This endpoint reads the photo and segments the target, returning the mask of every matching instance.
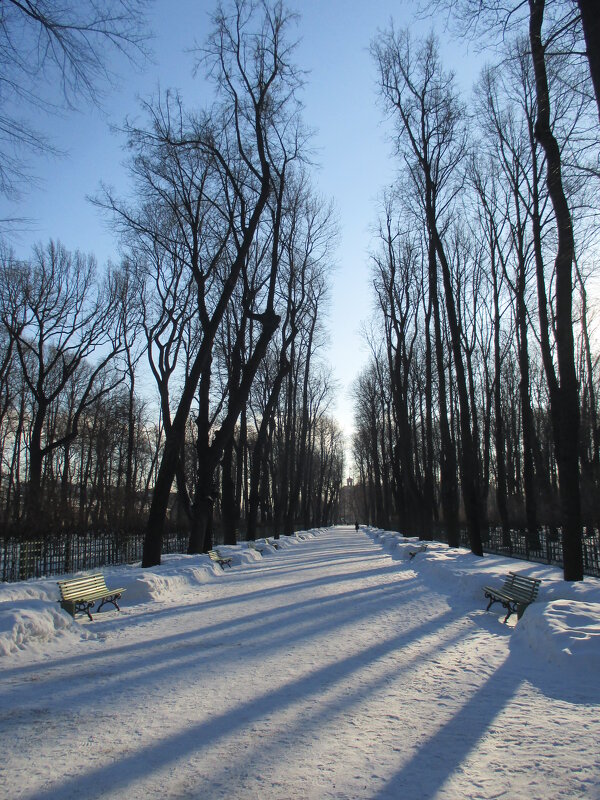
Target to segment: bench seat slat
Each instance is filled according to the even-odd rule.
[[[508,594],[516,594],[524,596],[529,597],[537,592],[537,587],[535,590],[531,587],[527,590],[524,588],[509,586],[504,584],[501,589],[492,589],[495,591],[499,591],[504,592]],[[486,587],[491,589],[494,587]]]
[[[91,581],[104,580],[104,574],[100,573],[89,575],[85,575],[77,577],[67,579],[59,580],[58,583],[61,584],[67,584],[82,583]]]
[[[61,588],[66,592],[73,591],[81,591],[92,590],[98,588],[104,588],[106,585],[104,581],[88,581],[84,582],[80,582],[63,584]]]
[[[500,589],[492,587],[484,587],[486,591],[489,591],[495,594],[510,598],[531,601],[535,596],[530,592],[523,592],[508,590],[504,587]]]
[[[63,596],[63,600],[75,601],[80,600],[100,599],[107,596],[111,596],[115,594],[120,594],[125,590],[121,588],[120,588],[103,591],[75,594],[71,596]]]
[[[109,591],[105,584],[104,585],[96,584],[88,584],[90,585],[82,586],[78,585],[76,586],[62,587],[61,591],[62,591],[63,596],[75,595],[80,594],[86,594],[90,592],[103,591]]]
[[[80,578],[58,581],[59,587],[67,591],[74,589],[85,589],[99,587],[106,587],[104,576],[100,574],[100,575],[85,576]]]
[[[531,596],[520,595],[513,593],[507,593],[502,591],[496,590],[486,587],[486,591],[495,596],[498,600],[502,600],[511,601],[522,603],[528,603],[532,601]]]
[[[525,590],[530,591],[534,590],[536,588],[534,583],[530,583],[522,581],[512,581],[510,585],[512,588]]]

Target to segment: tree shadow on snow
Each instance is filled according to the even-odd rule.
[[[372,796],[372,800],[428,800],[435,797],[437,793],[454,774],[463,767],[469,755],[491,727],[494,720],[510,703],[518,691],[521,682],[509,657],[462,706],[459,711],[440,727],[436,733],[424,742],[401,769],[377,792]],[[510,748],[507,743],[505,751],[506,761],[510,758]]]
[[[37,790],[29,796],[29,800],[54,800],[58,795],[84,797],[90,800],[101,797],[108,791],[123,790],[126,797],[128,786],[147,777],[150,773],[171,767],[177,762],[198,760],[198,774],[203,775],[202,758],[205,751],[245,727],[277,713],[312,695],[318,695],[348,681],[354,673],[369,664],[374,663],[423,637],[432,635],[450,621],[452,614],[447,612],[420,625],[417,632],[413,630],[377,643],[365,649],[310,672],[277,688],[269,688],[257,697],[223,712],[215,714],[201,723],[189,725],[176,733],[160,737],[152,743],[107,764],[83,774],[68,778],[46,789]],[[354,703],[364,694],[364,688],[354,691]],[[422,651],[415,655],[415,660],[422,660]],[[433,641],[432,647],[440,646]]]
[[[333,635],[342,626],[357,625],[384,609],[386,613],[400,612],[410,592],[408,586],[390,582],[313,598],[273,608],[269,613],[257,612],[207,624],[193,631],[187,630],[147,641],[107,648],[95,652],[85,651],[79,655],[46,661],[41,675],[40,664],[36,668],[36,689],[48,699],[60,693],[60,704],[68,704],[70,709],[85,709],[96,702],[106,705],[113,687],[129,697],[138,689],[156,681],[158,691],[163,680],[174,680],[186,673],[203,675],[208,664],[214,667],[221,659],[225,670],[232,654],[232,648],[251,648],[250,656],[259,648],[258,659],[265,663],[273,652],[300,646],[315,636]],[[31,684],[26,682],[20,687],[10,687],[11,703],[16,704],[21,692],[25,704],[31,693]],[[72,677],[65,686],[64,667],[72,667]],[[410,628],[419,633],[420,627]]]

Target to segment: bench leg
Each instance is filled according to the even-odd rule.
[[[116,609],[120,611],[120,608],[117,602],[117,600],[121,597],[120,593],[110,597],[103,598],[101,602],[98,607],[97,611],[99,611],[105,604],[109,603],[115,606]]]
[[[74,612],[73,617],[78,611],[82,611],[86,612],[90,620],[93,621],[93,618],[91,614],[91,609],[93,608],[95,601],[84,601],[77,603]]]
[[[506,623],[510,616],[515,612],[515,608],[513,608],[507,603],[496,598],[492,595],[485,593],[485,597],[490,599],[486,610],[489,611],[492,605],[496,602],[501,602],[502,606],[507,609],[507,613],[502,623]]]
[[[517,613],[518,618],[520,618],[518,611],[520,605],[511,601],[502,604],[507,608],[507,613],[505,618],[503,622],[506,623],[509,618],[513,613]]]
[[[487,593],[485,593],[485,597],[490,599],[489,600],[489,601],[486,611],[489,611],[492,605],[496,602],[498,602],[496,598],[495,598],[491,595]]]

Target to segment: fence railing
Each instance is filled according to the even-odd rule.
[[[93,531],[84,533],[63,533],[39,539],[22,539],[10,537],[0,537],[0,578],[4,583],[69,573],[115,565],[133,563],[142,559],[144,532],[123,532]],[[168,532],[163,537],[163,553],[185,553],[188,545],[188,532]]]
[[[0,537],[0,581],[9,582],[69,573],[115,565],[133,563],[142,560],[144,532],[125,532],[94,531],[84,533],[63,533],[38,540]],[[537,537],[532,538],[524,530],[512,529],[506,537],[500,527],[491,527],[485,532],[483,546],[486,552],[559,566],[563,564],[562,540],[559,532],[541,526]],[[583,538],[584,574],[600,577],[600,530],[587,528]],[[163,537],[163,553],[185,553],[187,549],[188,532],[168,532]],[[461,529],[461,545],[469,547],[468,532]],[[441,541],[445,541],[444,532],[441,527],[434,535]],[[216,529],[213,536],[216,545],[222,540]]]
[[[562,537],[559,530],[541,526],[536,537],[532,537],[527,531],[520,529],[510,529],[505,536],[501,527],[491,527],[485,533],[483,539],[483,548],[485,552],[563,567],[563,558]],[[583,555],[584,573],[591,576],[600,576],[600,532],[596,529],[586,528],[583,537]],[[460,541],[462,546],[470,547],[467,529],[461,529]],[[445,541],[443,530],[436,531],[436,538]]]

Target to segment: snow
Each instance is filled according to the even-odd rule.
[[[12,800],[53,800],[75,798],[216,798],[402,800],[477,798],[600,798],[600,683],[600,579],[566,584],[556,568],[489,555],[483,558],[433,542],[410,558],[422,543],[390,531],[338,527],[304,532],[257,551],[243,544],[220,549],[234,560],[232,569],[223,570],[206,556],[166,556],[162,566],[147,570],[135,565],[103,570],[108,586],[126,587],[120,613],[107,606],[90,621],[82,614],[74,620],[59,608],[56,577],[0,586],[0,797]],[[499,604],[486,613],[483,585],[500,585],[509,570],[541,578],[540,596],[517,623],[513,616],[505,626]]]

